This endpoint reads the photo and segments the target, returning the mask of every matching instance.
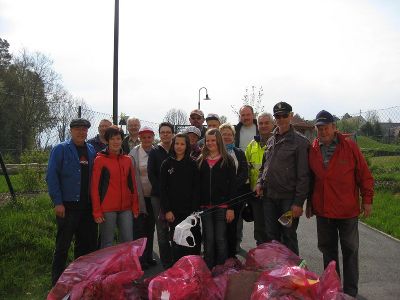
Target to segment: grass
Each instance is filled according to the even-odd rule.
[[[9,176],[14,190],[15,192],[19,192],[23,190],[23,182],[22,177],[19,173],[18,175],[11,175]],[[8,185],[7,185],[5,176],[1,175],[0,176],[0,193],[2,193],[9,192]]]
[[[364,136],[357,136],[357,143],[361,149],[376,150],[381,150],[391,152],[400,152],[400,145],[392,144],[387,144],[376,141],[368,137]]]
[[[373,208],[372,215],[368,218],[361,220],[364,222],[375,228],[376,228],[396,238],[400,239],[400,193],[394,194],[387,191],[377,191],[374,198]]]
[[[8,203],[0,207],[0,299],[45,299],[50,288],[51,268],[52,254],[54,249],[55,231],[54,215],[48,196],[44,195],[39,195],[32,199],[23,198],[19,198],[16,203]]]

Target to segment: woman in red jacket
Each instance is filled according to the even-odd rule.
[[[112,246],[114,239],[115,228],[118,226],[120,241],[125,242],[133,240],[132,213],[136,218],[139,211],[138,196],[136,186],[135,174],[131,160],[127,155],[123,155],[121,148],[124,135],[122,129],[115,126],[110,126],[105,133],[105,138],[108,144],[107,148],[99,153],[94,162],[91,186],[91,193],[93,212],[93,216],[96,223],[100,224],[100,232],[101,248]]]

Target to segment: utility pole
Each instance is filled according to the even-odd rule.
[[[114,52],[113,73],[113,121],[114,125],[118,125],[118,53],[119,31],[119,0],[115,0],[115,6],[114,27]]]

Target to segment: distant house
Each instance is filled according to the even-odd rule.
[[[314,124],[312,121],[308,121],[303,119],[298,115],[297,114],[293,116],[292,123],[295,129],[304,135],[311,141],[314,139],[315,135]]]
[[[390,122],[389,123],[383,122],[382,123],[380,122],[379,124],[381,128],[382,132],[382,137],[385,142],[392,142],[398,139],[399,139],[400,127],[400,123],[396,123]]]

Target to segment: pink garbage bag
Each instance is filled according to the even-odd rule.
[[[342,293],[340,278],[336,272],[336,264],[333,260],[325,270],[319,279],[315,273],[297,266],[287,266],[267,272],[263,273],[255,284],[251,298],[251,300],[271,299],[300,300],[348,300],[353,298]]]
[[[304,264],[303,260],[284,245],[276,241],[271,241],[273,242],[264,243],[249,251],[246,258],[245,268],[249,270],[269,271],[280,268],[284,266],[299,266]]]
[[[90,299],[126,299],[125,292],[125,288],[129,286],[133,280],[140,278],[143,274],[139,260],[145,248],[146,242],[146,237],[135,241],[119,244],[115,246],[102,249],[80,257],[70,264],[61,276],[56,284],[47,296],[48,300],[62,299],[69,294],[71,300]]]
[[[160,299],[179,300],[203,300],[223,299],[219,291],[212,278],[211,273],[204,261],[200,256],[192,255],[185,256],[178,260],[174,265],[151,280],[148,290],[150,300]]]
[[[309,271],[297,266],[285,266],[285,267],[262,273],[255,285],[251,296],[251,300],[273,299],[298,300],[312,300],[317,299],[317,287],[319,280],[317,275]]]

